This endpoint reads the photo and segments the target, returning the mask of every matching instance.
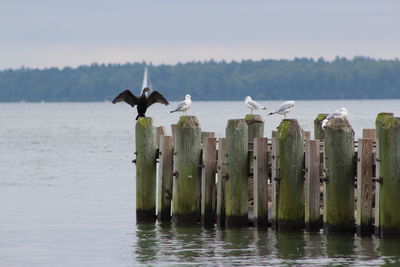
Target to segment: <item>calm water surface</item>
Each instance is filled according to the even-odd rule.
[[[193,265],[291,265],[352,265],[359,266],[389,264],[400,265],[400,240],[385,240],[348,236],[326,236],[321,233],[279,233],[269,230],[258,231],[252,228],[229,230],[206,230],[197,225],[187,228],[155,224],[135,225],[135,188],[134,165],[130,162],[134,157],[134,114],[126,104],[113,105],[109,103],[2,103],[0,110],[0,266],[121,266],[154,265],[158,266]],[[376,114],[383,111],[390,111],[400,115],[400,100],[381,100],[377,101],[299,101],[289,117],[298,119],[305,130],[312,130],[312,123],[317,113],[331,111],[345,105],[349,111],[349,120],[359,138],[362,128],[373,128]],[[243,117],[248,111],[241,102],[194,102],[190,113],[198,117],[204,131],[215,131],[221,138],[228,119]],[[153,107],[148,114],[154,118],[157,124],[167,126],[178,121],[179,114],[168,114],[169,107],[159,105]],[[267,117],[265,135],[269,137],[282,118],[278,115]],[[262,102],[271,109],[280,102]]]

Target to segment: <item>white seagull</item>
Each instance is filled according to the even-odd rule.
[[[322,122],[322,128],[325,128],[326,125],[329,120],[335,118],[343,118],[347,117],[348,113],[347,109],[343,107],[337,110],[336,110],[328,115]]]
[[[287,101],[283,103],[278,107],[274,110],[275,111],[268,114],[270,115],[277,114],[284,115],[286,119],[286,114],[292,110],[295,105],[295,101]]]
[[[179,103],[175,110],[170,111],[170,113],[177,112],[184,112],[185,115],[186,113],[186,112],[191,106],[191,97],[188,93],[185,97],[185,100]]]
[[[251,114],[252,114],[254,110],[266,110],[266,108],[264,106],[253,100],[252,99],[250,96],[246,96],[244,100],[245,100],[245,105],[250,108],[251,112]]]

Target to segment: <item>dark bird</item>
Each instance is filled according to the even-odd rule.
[[[154,91],[148,96],[147,97],[146,92],[151,92],[150,88],[147,87],[143,89],[142,94],[138,97],[134,95],[128,90],[126,90],[119,94],[112,102],[113,104],[124,101],[130,105],[134,108],[136,104],[138,114],[136,118],[136,120],[140,117],[145,117],[145,114],[147,110],[151,105],[155,103],[159,103],[167,105],[169,105],[169,103],[158,91]]]

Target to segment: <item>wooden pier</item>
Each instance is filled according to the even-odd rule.
[[[325,233],[356,233],[362,236],[374,234],[380,237],[400,237],[400,118],[394,117],[392,113],[379,113],[376,119],[376,129],[364,129],[362,138],[354,141],[354,132],[347,119],[333,118],[327,123],[324,130],[320,124],[327,114],[318,114],[314,122],[314,139],[310,139],[310,133],[303,130],[295,119],[284,119],[270,138],[264,137],[264,120],[258,115],[247,115],[242,119],[231,119],[226,124],[226,137],[216,139],[214,133],[201,131],[200,123],[195,116],[182,116],[177,124],[171,125],[172,136],[167,135],[164,127],[155,127],[151,118],[139,118],[136,127],[136,212],[137,222],[158,220],[163,223],[190,224],[201,224],[205,227],[241,227],[252,226],[265,229],[271,226],[279,231],[306,229],[312,231],[324,229]]]

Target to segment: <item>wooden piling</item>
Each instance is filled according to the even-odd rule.
[[[200,186],[201,178],[201,131],[199,122],[195,116],[181,116],[176,128],[175,144],[174,149],[175,158],[174,167],[173,193],[172,216],[172,220],[176,223],[197,222],[200,218],[200,196],[201,190]]]
[[[277,228],[277,216],[279,197],[279,182],[280,178],[279,159],[279,139],[277,136],[277,132],[272,131],[272,136],[271,143],[272,147],[271,158],[272,158],[271,169],[271,178],[272,188],[271,205],[272,203],[271,212],[272,228],[275,229]]]
[[[324,113],[319,113],[314,121],[314,138],[316,139],[323,140],[324,138],[324,131],[322,127],[322,121],[326,118],[328,114]]]
[[[298,123],[296,119],[284,119],[278,127],[279,149],[279,169],[280,171],[278,203],[279,203],[277,213],[278,229],[291,229],[302,228],[304,225],[304,177],[303,173],[304,155],[304,146],[303,131]]]
[[[320,142],[317,138],[317,140],[306,140],[305,153],[305,225],[307,230],[317,230],[321,227],[320,210]]]
[[[160,135],[159,158],[159,165],[157,199],[158,199],[157,212],[157,220],[164,222],[171,222],[171,205],[173,186],[172,187],[173,177],[173,147],[172,136],[168,136]]]
[[[157,148],[161,147],[160,146],[160,138],[162,135],[166,135],[166,131],[164,126],[158,126],[160,127],[156,127],[156,132]]]
[[[267,138],[257,137],[254,140],[254,155],[253,159],[254,177],[254,190],[253,188],[254,196],[254,227],[266,228],[268,221],[267,184],[267,177],[268,173],[267,164],[268,140]]]
[[[227,173],[226,168],[226,139],[224,138],[219,138],[218,141],[218,154],[217,171],[218,175],[217,182],[217,208],[216,212],[217,218],[217,224],[220,228],[225,226],[225,182]]]
[[[363,129],[362,134],[362,138],[367,138],[371,139],[376,140],[376,129]]]
[[[399,192],[400,188],[400,118],[398,117],[386,116],[382,121],[380,126],[378,139],[379,145],[380,171],[379,179],[380,183],[379,210],[379,218],[380,236],[384,238],[391,237],[400,237],[400,196]]]
[[[375,182],[375,217],[374,225],[375,231],[375,233],[378,237],[380,234],[380,188],[381,182],[379,178],[380,178],[380,157],[379,138],[380,134],[381,136],[381,131],[384,119],[388,117],[393,117],[394,115],[393,113],[383,112],[378,114],[375,122],[376,130],[376,140],[377,138],[376,147],[376,155],[375,159],[376,161]]]
[[[137,120],[135,129],[136,151],[137,156],[136,157],[136,218],[137,222],[148,221],[155,221],[156,217],[156,162],[157,143],[156,138],[156,130],[152,118],[148,117],[142,117]]]
[[[247,114],[244,119],[248,127],[248,134],[249,150],[253,150],[253,146],[252,145],[254,141],[254,138],[259,137],[263,137],[264,133],[264,121],[260,115],[256,114]]]
[[[355,167],[354,150],[354,132],[347,119],[333,118],[327,124],[325,128],[325,150],[326,174],[324,198],[324,227],[327,233],[336,232],[354,232],[354,171]]]
[[[311,132],[309,131],[303,131],[303,134],[304,140],[308,140],[311,139]]]
[[[246,226],[248,221],[248,140],[248,128],[244,119],[232,119],[228,121],[226,129],[227,155],[227,179],[225,182],[225,227],[240,226]]]
[[[215,190],[216,158],[216,138],[211,137],[204,139],[203,147],[202,160],[202,168],[201,197],[201,221],[203,225],[208,226],[213,226],[215,221],[215,211],[213,203],[214,198],[213,193]]]
[[[208,138],[215,137],[215,132],[201,132],[201,137],[202,143],[205,143],[205,140]]]
[[[372,152],[373,148],[373,139],[358,139],[357,167],[357,188],[356,192],[357,204],[356,208],[357,212],[356,221],[357,234],[362,236],[372,234],[373,227],[372,226],[372,186],[373,156]]]

